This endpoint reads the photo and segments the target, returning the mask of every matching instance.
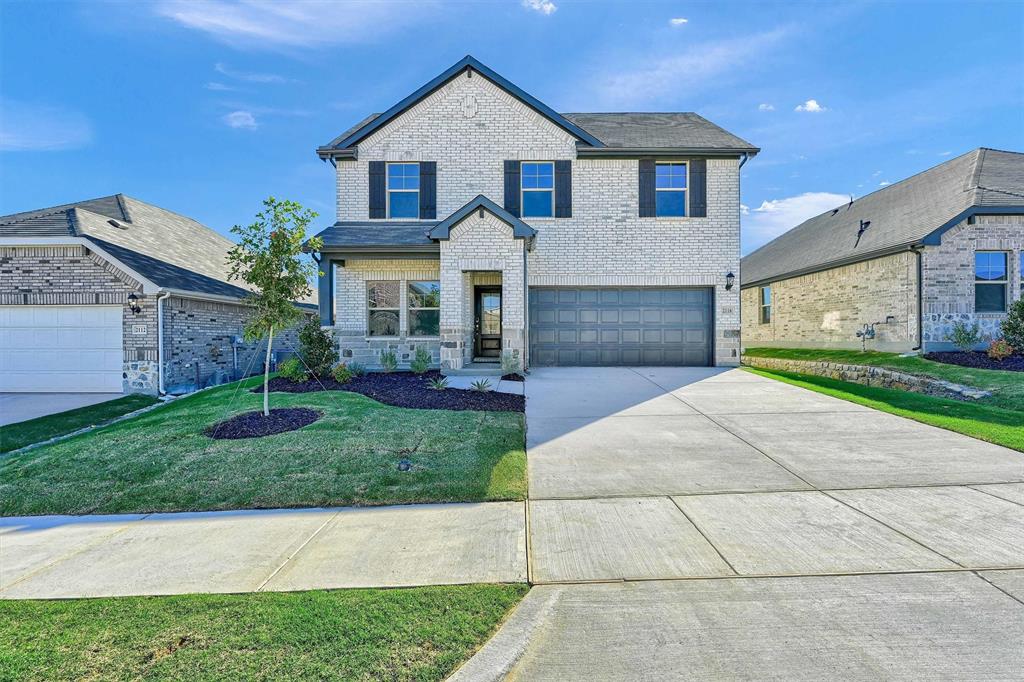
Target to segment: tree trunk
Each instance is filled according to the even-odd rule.
[[[269,379],[273,330],[273,326],[271,326],[269,331],[267,348],[265,362],[263,413],[265,417],[269,417],[270,413],[269,408]]]

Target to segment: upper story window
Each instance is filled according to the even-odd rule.
[[[1008,258],[1006,252],[988,252],[980,251],[975,253],[975,312],[1005,312],[1007,300],[1008,270]]]
[[[554,162],[522,162],[521,167],[522,217],[554,217]]]
[[[655,185],[656,217],[681,217],[687,215],[687,164],[683,162],[674,162],[670,163],[657,163],[655,167]]]
[[[404,218],[413,219],[418,219],[420,214],[420,201],[419,197],[420,185],[420,168],[419,163],[389,163],[387,167],[387,187],[388,217],[392,219]]]

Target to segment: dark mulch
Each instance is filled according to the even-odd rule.
[[[942,363],[974,368],[1010,371],[1024,372],[1024,355],[1014,355],[999,362],[989,357],[985,352],[977,351],[956,351],[954,352],[934,352],[923,355],[926,359]]]
[[[511,374],[506,374],[500,377],[502,379],[500,380],[509,381],[524,382],[526,378],[522,375],[517,373],[509,373]]]
[[[342,384],[328,378],[297,383],[277,376],[270,380],[270,391],[302,393],[326,390],[356,392],[390,406],[423,409],[525,412],[525,396],[492,391],[484,392],[450,388],[438,391],[430,388],[430,380],[442,377],[439,371],[433,370],[418,375],[410,372],[368,373]],[[262,392],[262,384],[251,391],[257,393]]]
[[[207,428],[204,434],[215,439],[237,439],[261,437],[296,430],[320,419],[322,413],[308,408],[279,408],[270,410],[270,415],[266,418],[260,410],[241,414]]]

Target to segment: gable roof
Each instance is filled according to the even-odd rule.
[[[350,148],[403,113],[466,70],[476,71],[575,137],[589,145],[597,147],[603,146],[600,141],[565,118],[497,73],[468,54],[462,59],[383,113],[370,117],[318,150],[328,152],[335,150]]]
[[[431,229],[429,235],[431,239],[449,239],[450,230],[473,212],[479,209],[485,209],[513,228],[513,238],[529,239],[536,236],[536,231],[527,224],[482,194],[477,196]]]
[[[159,287],[185,292],[240,298],[248,294],[247,289],[228,282],[227,253],[234,243],[192,219],[122,194],[109,196],[0,217],[0,238],[9,237],[48,238],[77,237],[89,240]]]
[[[979,148],[805,221],[742,259],[741,266],[742,286],[746,287],[866,260],[921,244],[937,244],[942,233],[974,213],[1024,212],[1024,153]],[[860,235],[862,221],[869,223]]]

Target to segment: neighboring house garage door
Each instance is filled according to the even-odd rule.
[[[706,366],[711,364],[713,331],[712,292],[710,288],[664,288],[642,287],[600,288],[531,287],[529,298],[530,363],[534,366],[684,365]]]
[[[122,392],[123,351],[122,306],[26,306],[0,306],[0,392]]]

